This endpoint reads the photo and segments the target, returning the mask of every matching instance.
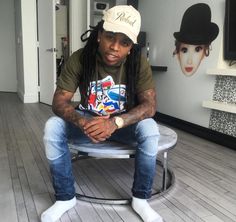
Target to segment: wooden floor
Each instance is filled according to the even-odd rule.
[[[40,214],[53,203],[54,198],[48,164],[45,157],[42,139],[44,123],[52,114],[49,106],[42,104],[22,104],[15,93],[0,93],[0,222],[33,222],[40,221]],[[231,222],[236,221],[236,151],[204,140],[176,129],[179,137],[177,147],[170,152],[169,166],[174,170],[176,181],[174,188],[164,196],[150,200],[151,206],[163,216],[166,222],[196,221],[219,222]],[[104,192],[109,195],[129,195],[132,182],[132,160],[102,161],[83,160],[80,167],[75,167],[75,175],[80,181],[80,186],[76,188],[92,194],[100,194],[104,196]],[[60,219],[64,222],[74,221],[93,222],[119,222],[123,221],[130,222],[141,221],[139,217],[133,212],[129,205],[108,205],[92,204],[78,200],[76,207],[72,209]],[[108,183],[111,189],[98,188],[97,183]],[[120,192],[114,192],[112,187],[119,187]]]

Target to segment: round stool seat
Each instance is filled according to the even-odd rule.
[[[89,156],[98,157],[119,158],[123,158],[127,156],[128,155],[135,155],[135,145],[137,144],[133,144],[133,146],[115,142],[111,141],[105,141],[97,144],[92,143],[70,144],[69,145],[70,149],[77,151],[83,152],[87,154]],[[158,151],[159,153],[172,148],[174,147],[177,141],[177,134],[171,129],[165,126],[161,125],[159,125],[159,129],[160,135],[158,146]]]

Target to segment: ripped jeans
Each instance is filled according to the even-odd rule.
[[[71,157],[67,142],[80,143],[92,142],[78,127],[76,127],[70,123],[66,122],[59,117],[53,116],[45,123],[44,140],[47,160],[48,158],[56,200],[70,200],[75,196],[74,179],[72,171]],[[152,118],[148,118],[127,127],[116,130],[108,140],[120,142],[127,144],[132,144],[136,143],[137,145],[135,157],[135,170],[132,191],[133,196],[142,199],[147,199],[151,197],[151,192],[156,165],[156,158],[158,151],[159,129],[157,123]],[[89,118],[92,115],[85,111],[77,111],[82,115]]]

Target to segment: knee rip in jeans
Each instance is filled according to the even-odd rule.
[[[158,140],[156,141],[158,142],[160,136],[161,135],[156,133],[151,135],[150,134],[148,135],[143,135],[139,136],[138,140],[139,142],[140,143],[141,143],[148,139],[154,140]]]
[[[47,148],[46,150],[46,156],[48,160],[53,161],[57,160],[58,159],[62,156],[64,155],[64,153],[60,153],[60,155],[55,156],[57,155],[51,153]]]
[[[150,135],[151,134],[147,135],[143,135],[139,137],[139,140],[142,141],[146,140],[148,138],[157,138],[157,140],[160,136],[160,134],[158,133],[157,133]]]
[[[53,142],[52,141],[51,139],[49,143],[49,141],[47,140],[43,140],[48,142],[45,142],[45,150],[46,156],[48,160],[53,161],[60,158],[62,156],[66,153],[66,151],[58,149],[54,147],[50,146],[50,142]]]

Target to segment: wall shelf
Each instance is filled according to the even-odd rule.
[[[166,72],[167,70],[167,66],[151,66],[152,71],[159,71]]]
[[[209,100],[207,101],[203,101],[202,104],[203,107],[213,109],[222,111],[236,114],[236,104],[232,104],[223,102],[213,101]]]
[[[206,74],[212,75],[216,75],[231,76],[236,76],[236,69],[220,69],[214,68],[216,69],[207,69]]]

